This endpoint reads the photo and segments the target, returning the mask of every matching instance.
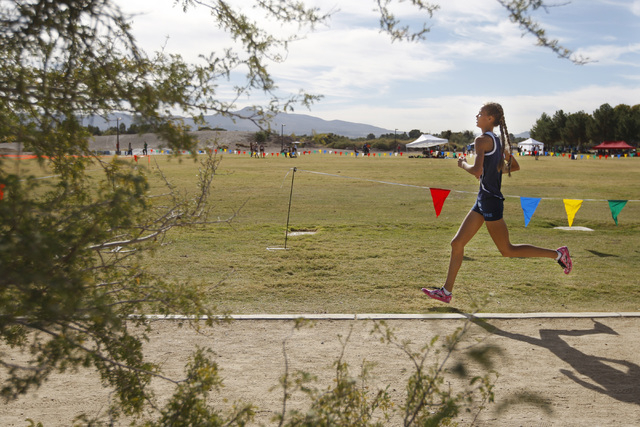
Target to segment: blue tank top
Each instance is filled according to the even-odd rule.
[[[504,200],[504,198],[501,192],[502,171],[502,167],[504,160],[504,156],[500,139],[493,132],[486,132],[485,135],[489,135],[493,140],[493,150],[485,153],[483,165],[483,172],[480,178],[480,187],[478,197],[478,199],[484,199],[492,197]]]

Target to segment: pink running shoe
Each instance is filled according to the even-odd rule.
[[[445,303],[450,303],[451,299],[452,299],[452,295],[446,295],[443,291],[442,289],[438,289],[432,290],[424,288],[420,289],[427,295],[431,298],[438,300]]]
[[[568,274],[571,272],[572,268],[572,261],[567,247],[565,246],[558,248],[557,250],[560,254],[560,258],[558,262],[564,269],[564,274]]]

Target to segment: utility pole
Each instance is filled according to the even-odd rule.
[[[120,151],[119,134],[119,120],[121,120],[120,116],[119,118],[118,116],[116,120],[117,122],[117,127],[116,125],[117,135],[116,154],[119,155],[120,155]]]
[[[284,150],[284,144],[283,129],[285,125],[283,124],[281,124],[281,154]]]
[[[396,149],[398,148],[397,141],[397,129],[394,129],[394,152],[400,151]]]

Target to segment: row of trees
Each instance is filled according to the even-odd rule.
[[[543,113],[533,126],[530,132],[532,138],[554,146],[560,145],[578,148],[585,148],[591,145],[595,145],[605,141],[615,141],[622,140],[632,145],[637,145],[640,140],[640,104],[632,106],[622,104],[612,107],[606,102],[591,114],[580,111],[576,113],[566,113],[562,110],[556,111],[553,116]]]
[[[129,134],[131,135],[149,133],[156,133],[159,131],[158,127],[152,124],[141,121],[134,121],[127,127],[125,123],[121,123],[117,126],[111,126],[104,130],[97,126],[89,125],[86,126],[86,131],[93,136],[110,135],[122,134],[121,135]],[[225,129],[219,128],[213,128],[206,126],[198,126],[197,131],[225,131]],[[187,131],[191,131],[194,129],[190,126],[185,124],[184,129]]]
[[[110,135],[115,135],[118,133],[122,135],[127,134],[131,134],[154,133],[159,130],[150,124],[144,124],[132,123],[127,127],[124,123],[120,123],[118,127],[114,126],[108,128],[103,130],[96,126],[90,125],[86,127],[88,132],[93,136]]]
[[[371,146],[374,150],[387,151],[392,151],[396,150],[398,145],[404,146],[418,138],[424,133],[418,129],[414,129],[409,132],[381,134],[378,138],[374,134],[370,134],[366,137],[350,138],[332,133],[319,133],[309,136],[300,136],[295,139],[318,146],[343,150],[352,150],[355,146],[359,150],[365,143]],[[461,132],[453,132],[448,130],[434,135],[449,140],[449,145],[450,149],[461,150],[473,142],[475,137],[474,133],[469,130]],[[258,142],[265,140],[264,132],[258,132],[255,137]],[[281,136],[274,133],[270,136],[272,140],[278,140]],[[285,135],[285,140],[288,141],[292,138]]]

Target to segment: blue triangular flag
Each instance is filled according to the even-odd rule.
[[[535,198],[521,197],[520,199],[522,208],[524,215],[525,227],[527,226],[531,219],[541,199],[542,198]]]

